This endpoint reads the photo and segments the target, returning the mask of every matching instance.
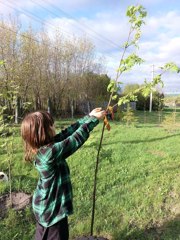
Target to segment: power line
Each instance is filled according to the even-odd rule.
[[[19,8],[19,9],[16,8],[9,4],[5,3],[0,0],[0,3],[8,7],[9,7],[14,10],[25,14],[27,16],[42,24],[42,25],[46,24],[35,15],[28,11],[24,11],[24,10]],[[53,26],[53,29],[56,29],[54,25],[49,23],[45,23],[49,25],[50,25],[51,29]],[[70,35],[70,33],[63,31],[61,31],[67,34],[72,37],[72,35]],[[110,55],[112,55],[111,53]]]
[[[27,16],[32,18],[36,21],[42,23],[40,24],[44,25],[44,22],[40,20],[39,19],[36,15],[34,15],[28,11],[25,11],[21,9],[22,10],[17,9],[6,3],[6,4],[0,0],[0,3],[6,6],[23,13]],[[60,50],[56,47],[52,47],[51,45],[43,43],[42,41],[37,41],[39,40],[32,38],[34,37],[29,37],[26,35],[21,33],[21,34],[18,35],[23,36],[21,37],[26,38],[36,42],[40,44],[44,44],[42,45],[47,46],[53,48],[57,50]],[[19,34],[15,31],[11,30],[13,29],[10,29],[0,26],[0,27],[10,31],[14,33]],[[56,27],[51,24],[48,25],[50,25],[54,28]],[[112,56],[114,55],[110,54],[108,54]],[[65,32],[68,34],[70,33]]]
[[[53,28],[56,29],[56,28],[53,24],[46,22],[48,23],[45,23],[38,17],[34,14],[33,14],[30,12],[26,10],[26,11],[21,8],[17,7],[16,8],[10,4],[9,5],[9,1],[8,4],[1,1],[0,0],[1,4],[2,4],[8,7],[12,8],[12,9],[25,14],[27,16],[42,24],[43,25],[47,24],[48,25]],[[32,2],[36,4],[47,11],[54,15],[54,16],[58,17],[60,16],[51,11],[46,8],[38,3],[32,0],[29,0]],[[97,34],[101,38],[97,39],[103,41],[105,40],[109,42],[115,46],[115,43],[114,43],[108,39],[103,36],[100,35],[94,31],[89,28],[92,31]],[[58,8],[58,10],[62,12],[66,15],[70,17],[72,19],[73,19],[80,24],[79,22],[79,21],[67,13],[62,10]],[[72,37],[72,34],[68,32],[63,30],[64,31],[60,30],[69,36]],[[120,49],[121,48],[117,45],[116,44],[116,48]],[[84,29],[83,28],[79,28],[79,29],[84,31]],[[84,25],[87,29],[88,27],[84,24]],[[82,26],[83,24],[81,22],[81,24]],[[94,38],[93,36],[92,38]]]
[[[32,38],[34,37],[30,37],[22,33],[18,33],[18,32],[6,27],[3,27],[1,24],[0,27],[1,28],[5,30],[7,30],[16,34],[22,37],[33,41],[48,47],[53,48],[56,50],[60,50],[56,47],[52,47],[51,45],[43,43],[44,42],[38,41],[39,40]]]
[[[55,16],[59,18],[59,15],[58,15],[46,8],[40,4],[32,0],[29,0],[34,3],[43,9]],[[84,29],[77,27],[81,30],[85,30]]]
[[[8,4],[3,2],[0,0],[0,3],[6,6],[11,8],[16,11],[23,13],[27,16],[42,24],[43,25],[45,24],[40,18],[28,11],[27,10],[25,11],[21,8],[18,7],[18,8],[13,7],[12,5],[8,3]],[[53,25],[49,23],[45,23],[47,24],[52,28],[56,30],[57,28]],[[61,31],[64,33],[68,35],[68,36],[72,36],[71,34],[65,31]]]
[[[54,8],[61,12],[66,16],[67,16],[71,19],[75,20],[78,24],[83,26],[87,29],[88,29],[100,38],[98,40],[104,41],[105,43],[105,41],[109,43],[119,49],[120,49],[120,46],[115,43],[109,39],[101,35],[88,26],[81,22],[79,22],[79,20],[74,17],[61,9],[61,8],[54,6],[56,5],[50,4],[46,1],[45,0],[41,0],[41,2],[43,2],[47,3]],[[59,17],[60,16],[55,13],[46,8],[40,4],[33,0],[29,0],[32,2],[36,4],[50,13],[59,18]],[[84,31],[84,29],[82,28],[78,28],[80,29]]]
[[[66,12],[61,9],[62,8],[57,8],[55,5],[47,3],[60,11],[64,14],[72,19],[73,19],[81,25],[83,26],[83,25],[87,28],[88,28],[93,32],[99,36],[97,37],[103,38],[101,39],[105,40],[114,45],[120,49],[120,47],[110,40],[99,34],[87,26],[87,25],[81,23],[80,24],[78,20]],[[30,12],[26,10],[27,11],[22,10],[22,7],[21,10],[17,9],[6,3],[6,4],[0,0],[1,4],[2,4],[11,8],[20,12],[24,13],[25,15],[30,17],[41,23],[43,25],[45,24],[40,18]],[[29,0],[32,2],[49,12],[55,16],[59,17],[60,16],[51,11],[46,8],[40,4],[33,0]],[[47,24],[54,28],[55,30],[55,26],[54,25],[47,22],[46,24]],[[31,38],[31,40],[33,40],[39,43],[43,43],[35,39]],[[65,31],[61,31],[71,36],[72,36],[71,34]],[[46,3],[48,2],[45,0],[41,0],[41,1]],[[50,47],[51,46],[47,44],[43,44],[45,45]],[[23,36],[23,34],[20,35],[24,37],[26,37],[27,36]],[[111,55],[112,57],[112,54],[108,54]]]
[[[8,4],[3,2],[0,0],[0,3],[8,7],[9,7],[14,10],[25,14],[27,16],[42,24],[43,25],[47,24],[52,28],[56,30],[56,27],[54,25],[47,22],[48,23],[45,23],[38,17],[30,12],[26,10],[26,11],[21,8],[17,7],[19,8],[16,7],[16,8],[10,4],[8,2]],[[47,11],[56,16],[58,17],[60,16],[56,15],[51,11],[50,11],[41,5],[37,3],[36,4],[40,6]],[[72,34],[68,32],[63,30],[64,31],[60,30],[64,33],[71,37],[72,37]],[[31,1],[35,3],[33,0],[29,0]],[[79,28],[79,29],[83,30],[80,28]],[[118,47],[120,48],[119,45]],[[66,15],[68,15],[67,13]],[[77,19],[76,21],[78,21]],[[103,37],[102,39],[104,39]],[[117,49],[117,46],[116,47]]]

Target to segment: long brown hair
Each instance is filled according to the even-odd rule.
[[[37,152],[39,148],[52,142],[55,132],[53,125],[54,125],[54,121],[52,117],[48,112],[44,111],[36,111],[38,112],[33,112],[26,115],[22,122],[21,127],[21,135],[25,143],[25,160],[28,161],[32,161],[33,153]]]

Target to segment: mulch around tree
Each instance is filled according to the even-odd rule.
[[[0,196],[0,218],[3,218],[8,209],[11,207],[16,210],[20,210],[23,209],[31,203],[32,196],[29,194],[28,194],[21,192],[12,192],[12,207],[11,204],[10,196],[11,195],[7,194]]]
[[[21,192],[12,192],[12,206],[11,205],[10,196],[11,195],[7,194],[0,196],[0,219],[4,218],[5,215],[8,209],[12,207],[14,210],[21,210],[25,208],[27,206],[31,204],[32,199],[32,195]],[[99,236],[81,236],[74,239],[75,240],[108,240],[107,238]]]

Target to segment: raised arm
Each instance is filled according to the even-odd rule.
[[[68,137],[72,135],[80,126],[87,122],[89,122],[89,118],[91,117],[102,118],[105,114],[105,111],[101,111],[101,108],[95,108],[95,109],[91,111],[89,115],[84,117],[84,118],[79,119],[77,122],[71,125],[65,129],[63,130],[54,137],[54,141],[56,142],[60,142],[64,140]],[[102,114],[103,116],[101,116]]]
[[[73,134],[64,140],[60,142],[59,142],[54,145],[55,149],[54,149],[57,155],[55,156],[61,159],[67,158],[68,157],[81,147],[88,138],[89,136],[89,134],[99,122],[99,120],[95,118],[89,118],[89,121],[88,121],[80,126]]]
[[[64,158],[66,158],[73,154],[76,150],[80,148],[88,138],[89,136],[89,134],[99,122],[99,119],[104,118],[105,114],[105,111],[101,111],[101,110],[99,107],[98,109],[94,109],[90,114],[90,115],[87,119],[84,124],[83,124],[70,136],[64,140],[60,142],[55,144],[55,151],[57,152],[57,156],[63,159]]]
[[[103,118],[105,115],[105,111],[99,111],[99,113],[88,116],[86,122],[79,126],[70,136],[63,140],[55,143],[49,146],[50,147],[41,148],[36,156],[34,163],[36,167],[39,171],[42,177],[45,178],[49,177],[54,171],[54,166],[56,163],[56,161],[60,161],[63,160],[68,157],[81,147],[88,138],[90,133],[99,122],[99,119]]]
[[[76,122],[60,132],[61,133],[56,134],[54,138],[55,142],[59,142],[62,141],[73,134],[79,127],[87,121],[88,121],[89,117],[90,116],[85,116],[85,117],[80,119]]]

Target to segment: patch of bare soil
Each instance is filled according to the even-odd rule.
[[[20,210],[25,208],[25,207],[31,203],[31,198],[33,197],[29,194],[28,194],[21,192],[12,192],[12,208],[16,210]],[[3,217],[7,211],[11,206],[11,201],[9,193],[4,195],[0,196],[0,217]]]

